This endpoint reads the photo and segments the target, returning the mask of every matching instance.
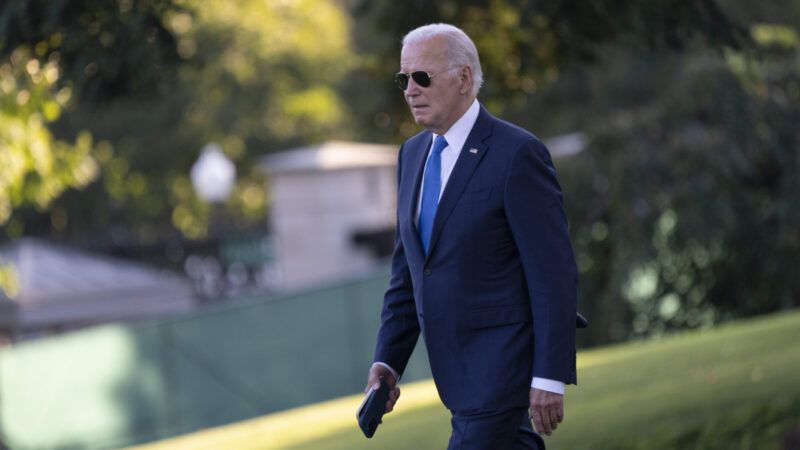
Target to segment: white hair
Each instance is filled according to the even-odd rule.
[[[446,45],[445,54],[448,62],[453,66],[468,66],[471,68],[473,80],[472,93],[476,97],[483,83],[482,71],[478,54],[477,49],[474,43],[466,33],[460,29],[452,25],[441,23],[436,23],[422,26],[415,29],[406,34],[402,41],[403,46],[429,40],[435,37],[444,37]]]

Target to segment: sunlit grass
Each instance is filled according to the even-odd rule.
[[[688,333],[660,341],[627,344],[580,353],[578,361],[580,385],[568,387],[566,402],[566,420],[552,437],[547,438],[548,447],[557,449],[647,448],[647,441],[660,448],[656,442],[673,442],[686,436],[696,439],[716,433],[741,433],[729,430],[736,421],[750,421],[750,415],[763,415],[763,408],[779,409],[771,418],[792,415],[800,396],[800,313],[792,313],[737,324],[702,333]],[[450,432],[448,412],[441,406],[432,381],[404,385],[397,411],[389,414],[373,439],[367,441],[357,428],[354,413],[361,399],[358,395],[296,409],[152,444],[140,449],[316,449],[444,449]],[[774,438],[780,430],[766,425],[763,432]]]
[[[303,444],[323,439],[330,435],[353,430],[355,422],[355,411],[363,398],[362,394],[343,398],[298,408],[217,428],[208,429],[188,435],[136,448],[143,450],[176,449],[218,449],[222,448],[249,449],[282,449],[298,445],[303,449]],[[444,408],[440,406],[434,384],[430,381],[422,381],[402,386],[403,410],[408,413],[421,409],[440,409],[444,415]],[[391,423],[392,416],[388,415],[385,419],[385,423]]]

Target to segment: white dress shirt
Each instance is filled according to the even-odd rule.
[[[441,183],[439,199],[443,193],[450,176],[463,147],[477,119],[480,109],[480,104],[476,99],[464,114],[443,135],[448,144],[441,152]],[[415,223],[418,222],[424,186],[422,182],[418,200],[415,218]],[[432,142],[436,140],[437,134],[432,133],[433,137]],[[425,166],[425,171],[427,171],[427,160]],[[429,151],[428,159],[432,152]]]
[[[440,199],[458,158],[467,139],[476,121],[480,111],[480,105],[476,98],[464,114],[444,133],[444,137],[448,144],[441,152],[441,185],[439,197]],[[564,395],[565,387],[564,382],[538,377],[533,377],[531,387],[537,389],[543,390]],[[418,222],[424,186],[424,182],[419,194],[414,223]],[[375,362],[374,364],[383,366],[390,370],[399,382],[399,376],[395,370],[383,362]],[[438,135],[433,133],[433,141]],[[427,161],[424,169],[427,170]]]

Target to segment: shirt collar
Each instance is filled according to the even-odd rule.
[[[448,144],[448,147],[452,149],[458,154],[464,145],[476,121],[480,111],[480,105],[476,98],[471,105],[463,115],[445,132],[444,136]],[[433,132],[433,139],[439,136]]]

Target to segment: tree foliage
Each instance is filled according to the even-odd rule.
[[[93,2],[62,2],[55,6],[37,0],[12,0],[0,9],[0,47],[6,55],[18,45],[26,45],[46,56],[53,55],[65,86],[72,86],[76,100],[51,127],[55,135],[70,138],[85,129],[104,142],[98,152],[99,180],[82,192],[69,192],[54,203],[51,212],[62,216],[60,229],[51,229],[52,218],[28,209],[19,211],[12,219],[11,235],[54,232],[75,237],[113,235],[127,241],[151,241],[178,234],[197,239],[207,234],[212,208],[196,197],[187,175],[201,148],[210,141],[220,142],[228,156],[237,163],[241,175],[226,208],[233,220],[242,225],[264,222],[265,191],[254,162],[265,152],[348,134],[347,107],[334,87],[350,68],[349,23],[343,10],[333,2],[302,1],[292,2],[217,2],[168,0]]]
[[[72,86],[81,102],[102,102],[122,96],[163,94],[172,84],[179,59],[174,37],[164,24],[162,18],[181,9],[175,0],[97,0],[75,1],[25,0],[7,0],[0,9],[0,53],[6,56],[22,45],[31,48],[37,57],[55,60],[62,75],[60,81]]]
[[[428,23],[445,22],[457,25],[474,39],[480,55],[486,82],[479,97],[494,112],[501,115],[524,107],[532,95],[560,78],[561,74],[575,66],[599,61],[604,48],[610,45],[651,51],[662,50],[684,50],[699,43],[718,50],[727,47],[738,48],[751,42],[745,30],[726,16],[713,0],[675,3],[665,0],[642,2],[631,1],[487,0],[429,2],[422,0],[411,0],[406,2],[362,1],[356,9],[356,15],[368,24],[361,32],[368,37],[360,39],[364,50],[370,56],[363,69],[375,79],[390,80],[399,65],[400,39],[411,29]],[[401,95],[379,102],[367,100],[364,104],[372,106],[370,113],[376,116],[375,122],[390,134],[408,136],[416,130],[408,118]],[[375,41],[375,34],[383,38]]]
[[[56,90],[55,86],[59,77],[59,67],[52,61],[43,61],[30,55],[23,46],[11,54],[7,61],[0,63],[0,226],[6,224],[14,209],[26,205],[32,205],[40,211],[48,208],[53,201],[67,189],[84,187],[97,176],[97,164],[92,155],[93,148],[91,135],[82,132],[73,144],[54,138],[48,127],[49,123],[57,119],[70,97],[70,88]],[[8,296],[14,296],[19,285],[15,272],[0,261],[0,289]]]
[[[40,210],[46,209],[50,203],[67,189],[74,187],[84,187],[97,176],[97,165],[92,156],[92,140],[90,135],[84,133],[72,144],[54,138],[47,125],[57,119],[70,97],[70,89],[66,88],[56,91],[55,85],[59,77],[59,66],[51,61],[43,62],[22,49],[17,49],[6,62],[0,65],[0,224],[4,224],[10,216],[13,209],[30,203]]]
[[[617,325],[590,331],[602,342],[637,335],[658,335],[673,329],[709,326],[722,320],[800,306],[800,284],[793,270],[800,262],[800,183],[795,175],[800,168],[800,136],[795,125],[800,122],[800,43],[795,32],[787,27],[753,27],[754,36],[766,50],[758,60],[733,51],[722,57],[703,53],[695,54],[670,81],[668,94],[640,108],[620,113],[594,127],[588,151],[562,169],[572,205],[570,209],[585,297],[584,305],[601,322]]]

